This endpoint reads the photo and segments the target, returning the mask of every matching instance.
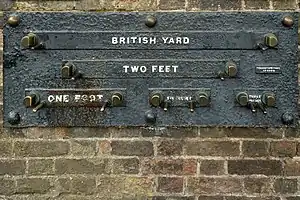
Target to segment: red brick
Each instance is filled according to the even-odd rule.
[[[16,156],[33,157],[47,157],[65,155],[69,153],[70,146],[68,142],[64,141],[46,141],[40,140],[42,141],[19,141],[15,142],[14,147],[14,153]]]
[[[262,141],[244,141],[242,145],[242,149],[243,153],[244,156],[253,157],[259,157],[268,156],[269,154],[269,147],[268,142]]]
[[[178,175],[189,175],[196,174],[197,164],[196,160],[190,159],[173,159],[169,158],[171,159],[144,159],[142,162],[142,173],[145,174],[168,174],[173,175],[171,174]]]
[[[229,174],[248,175],[255,174],[274,175],[281,175],[282,173],[282,165],[281,161],[277,160],[229,160],[228,163],[228,172]]]
[[[181,155],[182,153],[184,141],[180,140],[162,140],[158,142],[157,150],[157,154],[160,155],[166,156],[175,155]]]
[[[225,174],[224,162],[226,161],[220,160],[203,160],[201,161],[200,170],[200,174],[211,175],[221,175]]]
[[[216,192],[215,185],[215,179],[213,178],[208,178],[204,177],[198,178],[194,178],[190,177],[192,178],[188,178],[187,187],[187,191],[188,193],[197,194],[212,194]]]
[[[228,137],[243,138],[282,138],[284,133],[285,129],[264,128],[248,128],[242,127],[244,128],[238,127],[233,127],[235,128],[226,129],[226,134]]]
[[[287,194],[296,193],[297,191],[297,184],[298,186],[297,181],[298,183],[297,179],[287,179],[279,178],[281,179],[276,179],[274,183],[274,186],[275,192],[282,194]]]
[[[274,9],[280,9],[289,10],[293,10],[297,8],[296,4],[296,0],[273,0],[273,5]]]
[[[97,178],[97,189],[98,198],[96,199],[108,199],[106,200],[112,199],[112,200],[116,199],[120,200],[127,199],[125,200],[136,199],[148,199],[144,197],[150,195],[153,193],[154,189],[154,179],[151,177],[130,177],[124,176],[110,177],[103,177],[101,176]],[[126,197],[127,198],[122,198],[122,197]]]
[[[17,179],[17,193],[31,194],[35,193],[40,194],[44,194],[50,191],[50,190],[53,186],[50,180],[51,179],[41,178],[25,178],[23,179]]]
[[[150,156],[154,154],[152,142],[148,141],[112,141],[111,144],[112,149],[111,153],[114,155],[125,156]]]
[[[111,145],[110,141],[104,140],[106,141],[99,141],[99,148],[98,153],[101,155],[106,155],[111,154]]]
[[[272,188],[271,184],[271,180],[267,178],[258,178],[247,177],[244,181],[245,189],[246,193],[252,194],[255,193],[261,193],[259,194],[266,193],[270,193]]]
[[[300,160],[288,159],[284,161],[284,167],[283,172],[284,170],[284,175],[289,176],[300,176]]]
[[[139,159],[135,158],[130,158],[128,159],[114,159],[112,162],[112,173],[115,174],[138,174],[139,172]]]
[[[208,156],[238,156],[240,152],[239,151],[239,142],[225,141],[187,141],[185,147],[186,145],[186,154],[189,155]]]
[[[0,160],[0,175],[20,175],[25,174],[26,165],[25,164],[25,160],[8,160],[4,159],[6,160]]]
[[[294,157],[296,154],[296,144],[295,142],[287,141],[273,141],[275,142],[271,142],[270,146],[271,154],[272,156],[281,157]]]
[[[108,159],[95,158],[91,159],[76,159],[60,158],[56,160],[55,161],[55,173],[58,174],[106,174],[110,173],[109,164]]]
[[[269,0],[245,0],[245,8],[248,9],[269,9],[270,5]]]
[[[183,190],[183,178],[179,177],[158,177],[158,192],[173,193],[181,193]]]

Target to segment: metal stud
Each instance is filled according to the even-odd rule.
[[[14,27],[18,25],[19,25],[20,21],[20,17],[17,15],[10,15],[8,18],[7,22],[10,26]]]
[[[11,111],[10,113],[9,111],[8,117],[8,121],[11,125],[15,125],[20,123],[20,118],[21,120],[19,113],[15,111]]]
[[[149,16],[147,17],[145,22],[146,26],[150,27],[154,27],[157,21],[157,19],[153,16]]]
[[[287,27],[291,27],[294,23],[294,21],[292,17],[290,16],[285,16],[282,21],[283,25]]]

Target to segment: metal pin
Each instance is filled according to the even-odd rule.
[[[267,114],[267,112],[265,108],[262,104],[263,103],[258,103],[259,108],[261,109],[264,114]]]
[[[190,112],[194,112],[194,109],[195,105],[194,101],[190,101],[189,104]]]
[[[45,104],[45,102],[42,102],[36,106],[33,110],[34,114],[35,113],[42,108]]]
[[[81,78],[82,74],[83,73],[78,72],[76,73],[75,74],[71,79],[71,80],[75,80],[76,79]]]
[[[256,111],[256,110],[253,103],[249,103],[249,106],[252,112],[255,113]]]
[[[164,106],[163,110],[166,111],[167,111],[169,106],[169,102],[167,101],[164,102]]]
[[[263,44],[262,43],[258,43],[257,45],[259,49],[261,49],[263,51],[267,50],[269,48],[267,47]]]
[[[219,72],[218,75],[221,80],[224,81],[225,80],[224,76],[226,75],[222,72]]]
[[[108,103],[108,101],[105,101],[103,105],[100,110],[102,113],[104,111]]]

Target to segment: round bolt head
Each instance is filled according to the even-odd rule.
[[[293,26],[294,22],[293,18],[290,16],[285,16],[282,21],[282,22],[284,26],[289,27]]]
[[[159,94],[154,94],[151,96],[150,103],[152,106],[157,107],[161,104],[162,100],[161,95]]]
[[[112,96],[111,100],[112,102],[111,101],[112,106],[118,106],[122,105],[123,101],[122,95],[118,93],[113,95]]]
[[[290,113],[286,112],[288,113],[284,113],[281,118],[281,119],[283,123],[283,124],[288,125],[289,125],[293,124],[294,120],[294,116]]]
[[[145,112],[145,119],[147,123],[155,123],[156,121],[156,117],[155,112],[154,114],[152,110],[149,110]]]
[[[208,96],[204,94],[200,94],[198,102],[200,106],[207,106],[209,104],[209,100]]]
[[[266,106],[270,107],[274,107],[276,102],[276,98],[275,98],[274,94],[270,94],[266,93],[268,94],[263,94],[262,99],[263,97],[262,101]]]
[[[244,92],[241,92],[237,94],[236,99],[238,103],[242,106],[247,106],[248,104],[249,99],[248,98],[248,94]]]
[[[21,40],[21,46],[23,46],[25,48],[33,47],[37,45],[38,44],[37,37],[35,34],[31,33],[27,34],[29,35],[23,37]]]
[[[16,124],[20,123],[20,117],[19,113],[15,112],[16,111],[13,111],[9,112],[8,118],[8,122],[12,125],[16,125]]]
[[[272,95],[268,95],[266,101],[267,106],[273,107],[274,106],[275,106],[276,101],[274,96]]]
[[[20,21],[20,17],[17,15],[10,15],[8,18],[7,22],[10,26],[14,27],[18,25],[19,25]]]
[[[146,26],[150,27],[154,27],[157,21],[155,17],[153,16],[149,16],[147,17],[145,22]]]
[[[267,45],[269,47],[276,47],[278,44],[278,40],[275,34],[271,33],[270,33],[266,35],[265,38],[265,45]]]
[[[237,67],[235,63],[228,63],[226,67],[226,72],[229,77],[232,77],[236,76],[237,72]]]
[[[21,41],[21,46],[25,48],[29,48],[30,47],[29,43],[29,39],[30,40],[28,36],[24,36]]]
[[[23,104],[24,102],[24,106],[28,108],[33,106],[34,98],[33,96],[26,96],[24,99]]]

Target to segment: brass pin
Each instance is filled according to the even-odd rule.
[[[105,101],[100,110],[102,113],[104,111],[108,103],[108,101]]]
[[[195,102],[194,101],[190,101],[189,104],[190,112],[194,112],[195,104]]]
[[[163,110],[166,111],[167,111],[170,103],[169,101],[165,101],[164,103],[164,107]]]
[[[36,106],[33,110],[34,114],[35,113],[42,108],[45,104],[45,102],[42,102]]]
[[[263,103],[258,103],[258,107],[261,109],[264,114],[267,114],[267,112],[265,108],[262,104]]]
[[[253,113],[257,112],[256,111],[256,110],[253,103],[249,103],[250,108]]]

